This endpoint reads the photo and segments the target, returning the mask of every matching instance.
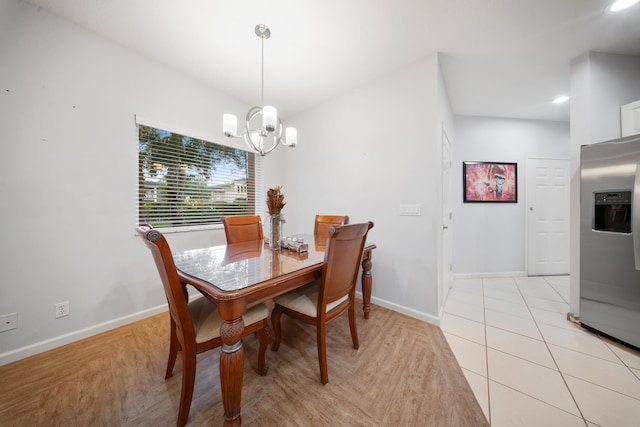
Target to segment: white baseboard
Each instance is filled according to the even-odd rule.
[[[148,309],[76,331],[72,332],[0,354],[0,366],[8,364],[76,341],[96,335],[103,332],[141,320],[159,313],[166,312],[168,309],[167,303],[159,306]],[[440,319],[427,313],[410,308],[378,298],[372,297],[372,303],[423,321],[427,322],[436,326],[440,326]],[[361,292],[356,293],[362,298]],[[195,299],[201,295],[194,296]],[[375,315],[375,308],[372,314]]]
[[[148,309],[92,326],[76,331],[42,341],[20,348],[0,354],[0,366],[2,366],[27,357],[44,352],[48,350],[105,332],[163,312],[168,311],[167,303],[159,306]]]
[[[456,273],[453,275],[453,279],[480,279],[493,278],[516,277],[528,277],[527,273],[523,271],[519,271],[515,272],[502,272],[480,273]]]
[[[436,326],[440,326],[440,319],[425,312],[420,311],[410,308],[394,303],[388,301],[380,298],[372,297],[370,303],[375,304],[400,313],[408,316],[414,318],[427,322]],[[361,292],[356,293],[362,298]],[[372,309],[372,315],[374,315],[375,309]]]

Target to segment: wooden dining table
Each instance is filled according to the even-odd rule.
[[[315,241],[313,235],[294,235],[308,245],[306,253],[287,249],[273,250],[262,240],[188,250],[175,253],[173,257],[181,280],[194,287],[217,306],[223,322],[220,329],[222,341],[220,364],[221,391],[225,417],[223,426],[241,426],[241,396],[243,380],[244,352],[241,339],[244,326],[242,318],[247,309],[312,282],[321,277],[325,251],[325,242]],[[363,253],[361,282],[362,288],[364,318],[369,319],[372,282],[372,251],[377,247],[367,242]]]

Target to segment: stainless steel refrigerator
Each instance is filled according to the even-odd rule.
[[[580,321],[583,326],[614,338],[636,348],[640,347],[640,135],[581,147],[580,279]]]

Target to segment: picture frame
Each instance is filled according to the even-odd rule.
[[[517,185],[517,163],[513,162],[497,162],[463,161],[463,199],[464,203],[517,203],[518,190]]]

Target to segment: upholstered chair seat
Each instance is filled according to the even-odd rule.
[[[195,336],[196,343],[204,343],[213,339],[220,337],[220,327],[223,321],[219,314],[217,309],[205,298],[198,298],[188,303],[188,308],[194,324]],[[245,325],[249,325],[265,319],[269,316],[269,311],[266,305],[261,304],[248,310],[243,319]]]
[[[310,317],[317,317],[317,311],[320,286],[320,281],[318,281],[273,299],[274,303]],[[348,299],[349,295],[344,295],[343,297],[326,305],[326,312],[330,311],[337,306]]]

